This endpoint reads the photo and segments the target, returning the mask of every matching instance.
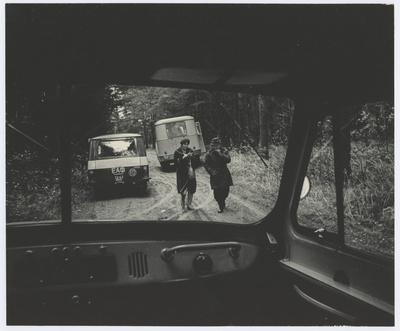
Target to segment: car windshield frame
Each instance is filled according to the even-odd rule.
[[[101,160],[101,159],[118,158],[133,157],[137,157],[146,156],[140,143],[138,143],[138,137],[133,137],[131,138],[125,138],[113,139],[111,138],[97,139],[93,142],[96,146],[94,155],[94,159]],[[101,155],[100,150],[101,146],[108,147],[112,149],[113,155]],[[117,143],[124,143],[125,146],[118,147],[118,149],[115,148]],[[134,142],[133,149],[129,146]]]

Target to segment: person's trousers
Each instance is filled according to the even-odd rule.
[[[225,207],[225,201],[229,194],[230,187],[228,185],[227,187],[217,188],[214,189],[214,197],[218,204],[221,210],[223,210]]]

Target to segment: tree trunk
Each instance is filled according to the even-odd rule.
[[[239,95],[238,93],[234,93],[233,96],[232,104],[233,108],[233,117],[240,126],[240,119],[239,113],[240,115],[239,108]],[[240,135],[239,129],[235,128],[235,129],[232,135],[231,134],[231,139],[232,139],[235,146],[237,146],[239,145],[239,141]]]
[[[147,150],[148,146],[149,148],[148,141],[147,126],[144,120],[143,125],[143,129],[144,133],[143,135],[146,148]]]
[[[243,93],[238,93],[238,123],[241,128],[246,132],[245,122],[246,110],[246,104]],[[237,128],[236,130],[236,137],[238,146],[240,147],[242,142],[244,139],[241,132]]]
[[[267,106],[265,98],[260,95],[258,98],[258,102],[260,130],[260,136],[259,145],[260,149],[265,150],[265,155],[268,160],[269,156],[269,150],[268,129],[268,113]]]
[[[243,105],[243,113],[242,111],[243,116],[242,120],[243,120],[242,124],[242,128],[246,134],[247,136],[251,138],[250,131],[251,129],[249,117],[250,117],[250,109],[249,105],[251,102],[251,96],[249,97],[246,95],[242,95]],[[248,144],[247,139],[246,141],[245,137],[242,137],[242,141],[244,141],[246,146]]]
[[[151,132],[152,146],[154,150],[155,148],[155,130],[154,121],[151,121],[150,124],[151,128]]]

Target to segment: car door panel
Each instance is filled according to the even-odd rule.
[[[393,260],[364,252],[348,247],[344,243],[344,235],[343,216],[338,223],[338,233],[329,233],[323,229],[316,230],[299,224],[295,212],[298,206],[298,197],[293,196],[294,202],[286,208],[291,208],[291,212],[284,219],[283,242],[284,258],[280,261],[281,267],[289,273],[298,294],[304,299],[322,309],[342,317],[350,324],[367,325],[393,325],[394,317],[394,265]],[[293,133],[294,137],[293,142],[293,157],[297,154],[299,158],[303,158],[303,163],[297,170],[292,168],[292,175],[298,171],[305,176],[315,135],[316,124],[310,129],[308,139],[304,139],[305,132],[296,129],[297,125],[302,126],[302,119],[295,118]],[[336,174],[343,172],[343,162],[340,160],[335,162],[336,181],[342,183],[333,187],[343,192],[345,176]],[[343,215],[343,202],[339,203],[333,202],[338,211],[338,215]],[[303,181],[301,175],[297,179],[297,188],[293,192],[300,192]],[[337,199],[343,199],[343,193],[335,195]],[[335,143],[334,148],[341,148],[341,144]],[[335,153],[335,159],[340,158],[340,153]],[[330,215],[334,219],[336,215]]]

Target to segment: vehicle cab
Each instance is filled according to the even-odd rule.
[[[108,187],[117,185],[120,186],[136,186],[142,194],[146,191],[149,178],[149,165],[143,140],[143,138],[140,134],[130,133],[123,133],[121,134],[111,134],[94,137],[89,139],[90,146],[89,151],[88,169],[89,183],[93,185],[95,197],[98,197]]]
[[[7,175],[5,254],[7,324],[11,326],[39,325],[66,326],[236,326],[395,326],[395,313],[394,124],[394,5],[380,4],[289,5],[263,4],[224,5],[114,4],[56,5],[7,3],[6,8],[6,63]],[[187,111],[201,118],[205,137],[225,137],[234,140],[229,167],[234,181],[225,213],[218,213],[206,171],[197,169],[196,210],[182,210],[175,183],[176,175],[155,170],[147,197],[92,202],[85,175],[98,193],[107,192],[110,187],[146,187],[150,173],[142,136],[133,132],[91,137],[88,167],[84,143],[90,132],[111,130],[111,126],[132,131],[153,111],[165,117]],[[246,146],[256,138],[265,144],[257,153]],[[165,133],[165,143],[178,143],[186,135],[182,132],[172,139]],[[200,146],[186,133],[195,151]],[[168,149],[159,149],[162,155],[169,155]],[[24,127],[35,136],[24,135]],[[150,162],[156,158],[149,149]]]

